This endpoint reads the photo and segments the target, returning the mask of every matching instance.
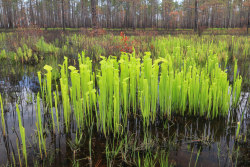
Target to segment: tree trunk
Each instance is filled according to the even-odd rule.
[[[250,14],[250,5],[248,8],[248,17],[247,21],[248,19],[247,24],[247,35],[248,33],[249,29],[248,31],[250,24],[250,18],[249,20]]]
[[[34,18],[32,5],[31,0],[29,0],[30,10],[30,18],[31,24],[34,24]]]
[[[61,0],[62,4],[62,23],[63,31],[65,31],[65,24],[64,11],[64,0]]]
[[[197,1],[199,0],[195,0],[195,13],[194,26],[194,31],[197,32],[198,28],[198,2]]]
[[[92,20],[92,28],[95,29],[96,29],[98,25],[97,26],[98,22],[97,24],[97,19],[96,4],[96,0],[91,0],[91,6]]]
[[[133,26],[132,24],[134,31],[136,28],[136,18],[137,20],[136,15],[136,6],[135,1],[133,1],[133,5],[131,6],[133,6],[132,11],[133,9],[133,19],[132,21],[133,23],[132,22]]]
[[[107,28],[111,28],[111,0],[107,0]]]
[[[228,0],[228,8],[227,6],[228,10],[227,23],[226,29],[227,28],[229,28],[230,18],[230,13],[231,9],[230,4],[230,0]]]

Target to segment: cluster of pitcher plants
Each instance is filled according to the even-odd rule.
[[[240,98],[242,78],[237,73],[237,60],[235,63],[233,86],[229,84],[227,72],[222,70],[219,66],[218,57],[213,54],[208,56],[208,60],[204,67],[200,67],[191,60],[184,60],[182,65],[179,69],[173,66],[173,61],[170,56],[165,58],[160,58],[153,61],[148,51],[142,59],[136,58],[136,54],[129,54],[123,53],[119,61],[116,57],[111,56],[108,58],[102,57],[100,64],[100,69],[93,71],[92,62],[89,57],[85,57],[83,52],[79,57],[79,67],[68,66],[68,60],[65,56],[64,62],[61,66],[60,79],[60,83],[53,92],[51,76],[52,67],[45,65],[47,71],[45,79],[41,79],[41,73],[38,74],[40,82],[42,98],[44,103],[51,108],[51,116],[53,131],[56,131],[55,121],[59,129],[58,109],[63,112],[64,125],[67,133],[71,125],[71,123],[74,119],[78,128],[81,129],[88,127],[94,122],[98,131],[102,132],[106,135],[112,133],[119,135],[126,126],[128,121],[128,117],[134,117],[139,116],[143,121],[144,128],[155,122],[156,118],[163,119],[167,118],[170,119],[172,114],[189,115],[204,117],[211,119],[221,116],[225,116],[229,113],[229,109],[236,106]],[[59,94],[58,87],[60,88],[62,94]],[[54,112],[53,108],[55,108],[55,112],[56,120],[54,117]],[[38,118],[40,115],[40,109],[38,109]],[[38,131],[42,131],[40,125]],[[39,126],[41,119],[38,119]]]

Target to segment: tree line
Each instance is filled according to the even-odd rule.
[[[250,0],[184,0],[180,1],[168,0],[0,0],[0,28],[9,28],[24,27],[32,25],[45,28],[55,28],[59,27],[78,28],[82,27],[89,28],[89,27],[96,28],[159,28],[174,29],[178,28],[189,29],[194,28],[196,31],[198,27],[217,28],[249,27],[250,11]]]

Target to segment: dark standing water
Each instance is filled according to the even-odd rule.
[[[205,118],[183,117],[176,115],[173,116],[170,121],[158,121],[155,125],[151,125],[147,134],[143,133],[142,124],[139,119],[129,119],[128,127],[127,151],[123,152],[127,154],[132,153],[133,145],[136,140],[136,150],[140,155],[148,149],[155,153],[165,150],[169,153],[169,162],[178,166],[210,166],[250,166],[250,128],[249,91],[249,61],[246,62],[239,62],[239,66],[240,72],[246,82],[244,82],[240,105],[236,112],[231,112],[227,118],[220,118],[212,120],[206,120]],[[42,69],[44,64],[51,64],[51,59],[36,66],[26,66],[15,64],[10,64],[6,62],[2,62],[0,72],[0,92],[3,97],[7,134],[7,138],[3,137],[2,132],[0,135],[0,164],[5,165],[13,161],[13,154],[18,165],[18,156],[16,143],[16,139],[20,137],[15,104],[18,103],[21,112],[23,124],[26,132],[26,138],[29,166],[45,164],[45,166],[70,166],[75,165],[73,160],[78,159],[81,166],[107,166],[105,153],[107,141],[104,136],[96,132],[94,127],[91,138],[89,138],[89,133],[83,134],[83,138],[78,148],[73,143],[76,133],[74,130],[74,124],[71,128],[73,133],[67,135],[62,131],[56,134],[55,138],[48,129],[45,133],[48,153],[48,158],[43,161],[39,161],[39,151],[37,146],[36,127],[35,123],[36,119],[36,93],[40,90],[37,75],[37,71]],[[127,156],[119,155],[114,160],[115,164],[120,164],[123,166],[134,166],[135,164],[128,162],[131,160],[124,158]],[[243,116],[243,120],[240,131],[241,140],[236,141],[236,136],[237,122],[241,121],[240,120]],[[108,140],[112,141],[112,136],[108,136]],[[46,114],[44,118],[46,121]]]

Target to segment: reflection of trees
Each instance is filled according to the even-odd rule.
[[[26,88],[32,90],[33,92],[37,92],[39,88],[39,82],[37,78],[35,67],[31,67],[19,65],[15,66],[16,67],[6,65],[6,68],[5,68],[0,71],[2,75],[0,77],[0,90],[1,92],[5,91],[8,94],[12,92],[21,92],[22,87],[23,88]]]

